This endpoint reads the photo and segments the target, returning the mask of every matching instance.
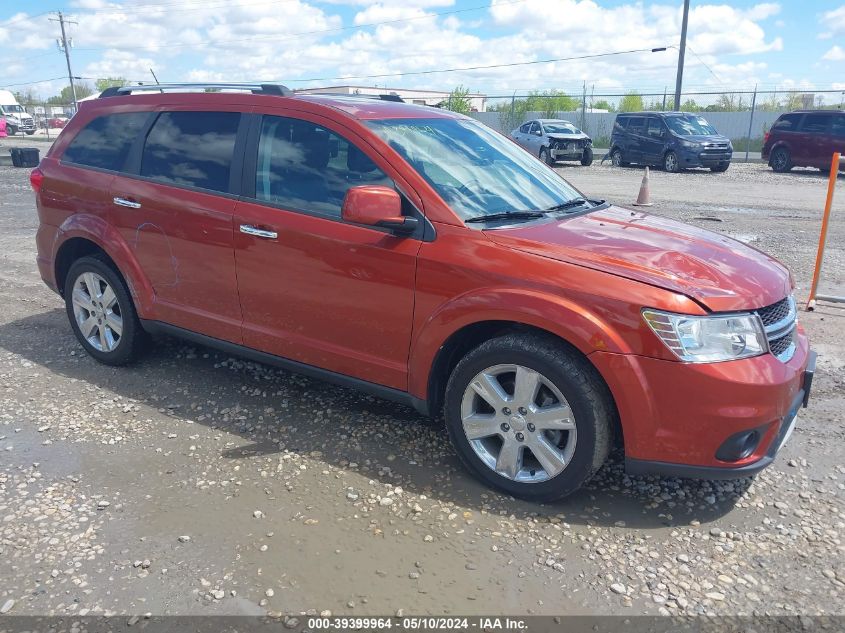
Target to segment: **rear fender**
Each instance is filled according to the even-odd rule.
[[[154,318],[154,292],[151,284],[139,265],[130,247],[120,234],[114,227],[98,216],[83,213],[70,216],[58,229],[53,248],[53,261],[56,262],[59,251],[64,243],[73,238],[83,238],[95,243],[112,259],[126,281],[138,314],[142,318]]]

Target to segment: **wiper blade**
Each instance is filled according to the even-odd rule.
[[[590,204],[592,202],[582,197],[578,197],[557,205],[555,205],[546,209],[548,211],[554,211],[563,210],[574,207]]]
[[[516,219],[530,219],[543,217],[546,213],[542,211],[532,211],[525,210],[521,211],[508,211],[490,214],[475,216],[465,220],[466,223],[475,223],[499,220]]]

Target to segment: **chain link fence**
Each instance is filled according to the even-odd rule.
[[[11,137],[20,137],[38,139],[54,139],[65,125],[75,111],[72,104],[61,104],[42,102],[30,102],[21,103],[24,112],[11,111],[4,111],[7,125],[7,134]]]

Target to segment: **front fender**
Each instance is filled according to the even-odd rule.
[[[451,336],[466,326],[489,321],[513,322],[548,331],[567,341],[586,355],[598,350],[621,354],[632,353],[629,345],[595,312],[564,297],[533,290],[502,288],[486,288],[461,295],[439,307],[419,328],[415,334],[409,360],[409,392],[420,398],[427,398],[429,375],[439,350]]]
[[[143,272],[131,248],[115,227],[96,215],[80,213],[68,217],[57,230],[53,248],[53,261],[58,263],[58,254],[63,244],[74,238],[86,239],[96,244],[112,259],[126,281],[138,314],[142,318],[153,318],[154,290],[149,280]]]

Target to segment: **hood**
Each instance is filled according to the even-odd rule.
[[[680,139],[700,143],[728,143],[731,141],[728,137],[721,135],[676,135],[675,136]]]
[[[484,231],[488,238],[503,246],[572,264],[592,268],[684,294],[713,311],[733,311],[765,307],[782,299],[792,291],[789,270],[773,258],[736,240],[702,229],[658,216],[612,206],[605,209],[552,222]]]
[[[570,141],[586,139],[590,137],[586,134],[582,132],[577,134],[546,134],[549,138],[566,142],[566,141]]]

